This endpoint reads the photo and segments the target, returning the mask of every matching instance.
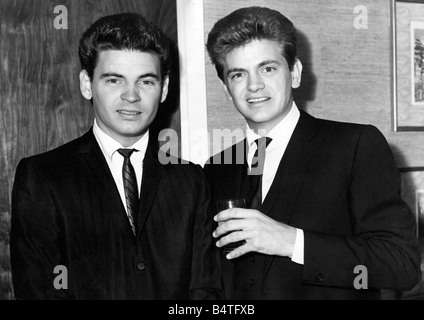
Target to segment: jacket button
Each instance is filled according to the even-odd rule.
[[[255,285],[255,280],[253,279],[249,279],[248,284],[248,285],[252,287],[253,286]]]
[[[253,256],[251,256],[249,260],[250,260],[251,263],[254,263],[255,261],[255,257]]]
[[[141,271],[145,270],[146,267],[144,263],[138,263],[137,265],[137,269]]]
[[[324,280],[324,275],[320,273],[318,273],[317,275],[316,273],[315,279],[316,281],[321,282]]]

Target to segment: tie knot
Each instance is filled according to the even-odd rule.
[[[134,151],[138,151],[135,149],[118,149],[117,151],[125,158],[130,158],[130,157]]]
[[[258,139],[257,138],[254,142],[256,143],[258,149],[262,148],[266,149],[272,140],[272,138],[268,137],[262,137]]]

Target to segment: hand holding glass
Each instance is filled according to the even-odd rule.
[[[216,208],[218,213],[225,210],[232,208],[246,208],[246,203],[244,199],[229,199],[225,200],[220,200],[216,201]],[[229,244],[223,248],[224,253],[227,254],[236,248],[246,243],[246,242],[247,241],[244,240],[240,241]],[[219,225],[223,223],[224,222],[220,222]],[[224,236],[228,235],[226,234],[227,235],[222,235]]]

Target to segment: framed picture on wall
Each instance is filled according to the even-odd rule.
[[[421,270],[423,274],[423,278],[413,289],[402,294],[403,299],[424,299],[424,167],[420,168],[407,168],[401,169],[401,194],[404,201],[408,204],[414,215],[416,223],[416,236],[419,242],[419,246],[421,254]]]
[[[393,42],[392,46],[393,56],[393,123],[394,131],[424,131],[424,0],[392,0],[392,22]]]

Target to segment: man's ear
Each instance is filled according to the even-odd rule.
[[[168,94],[169,80],[169,75],[166,75],[163,80],[162,85],[162,90],[161,103],[163,103],[166,99]]]
[[[297,88],[300,86],[301,82],[301,78],[302,74],[303,66],[300,60],[298,59],[297,59],[293,67],[293,69],[291,73],[292,77],[292,88],[296,89]]]
[[[223,87],[223,88],[228,100],[231,101],[233,100],[227,86],[226,85],[221,79],[220,82]]]
[[[85,99],[90,100],[92,99],[91,80],[86,71],[87,70],[82,70],[79,75],[80,85],[80,90]]]

